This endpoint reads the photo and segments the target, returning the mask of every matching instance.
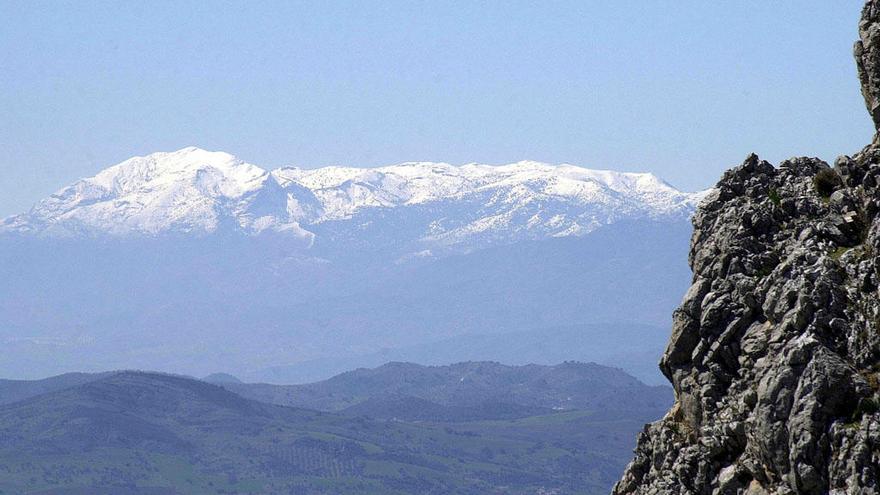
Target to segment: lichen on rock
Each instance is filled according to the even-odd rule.
[[[875,142],[852,157],[839,157],[833,168],[817,158],[794,158],[775,167],[753,155],[726,174],[696,212],[689,259],[694,281],[673,317],[672,336],[659,366],[676,391],[676,403],[663,419],[646,427],[639,437],[635,457],[614,489],[614,494],[880,494],[880,228],[880,143]],[[876,128],[880,129],[880,0],[870,0],[865,5],[855,52],[862,91]]]

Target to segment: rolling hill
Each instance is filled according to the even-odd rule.
[[[244,398],[223,387],[184,377],[144,372],[118,372],[94,376],[91,380],[0,406],[0,494],[36,493],[70,495],[85,493],[172,494],[261,493],[405,494],[414,493],[474,494],[481,493],[535,493],[582,494],[605,493],[622,468],[633,443],[633,433],[654,414],[640,409],[625,416],[605,410],[542,411],[520,418],[452,422],[383,420],[273,405]]]

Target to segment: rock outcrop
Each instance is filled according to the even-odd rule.
[[[614,490],[614,494],[880,494],[880,222],[880,143],[875,142],[852,157],[839,157],[833,168],[817,158],[793,158],[775,167],[753,155],[724,176],[696,213],[689,261],[694,274],[693,283],[673,317],[672,336],[660,366],[676,390],[676,404],[661,421],[648,426],[640,436],[634,458]],[[864,98],[876,128],[880,129],[880,0],[870,0],[864,9],[855,52]]]
[[[856,42],[854,50],[862,92],[869,112],[876,127],[880,129],[880,4],[873,1],[868,1],[863,9],[862,16],[859,26],[859,32],[860,40]]]

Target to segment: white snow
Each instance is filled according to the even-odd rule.
[[[556,165],[527,161],[498,166],[479,164],[455,166],[446,163],[414,162],[375,168],[329,167],[314,169],[282,168],[269,172],[227,154],[190,147],[174,152],[132,158],[71,185],[39,202],[30,212],[5,219],[0,225],[0,231],[54,235],[154,235],[170,232],[211,233],[230,225],[249,235],[270,231],[313,243],[315,227],[328,222],[354,221],[363,228],[382,228],[376,218],[357,220],[369,212],[399,210],[415,219],[414,240],[448,246],[480,242],[584,235],[602,225],[633,218],[680,218],[690,215],[706,193],[688,193],[677,190],[652,174],[588,169],[568,164]]]

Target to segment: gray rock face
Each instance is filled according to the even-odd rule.
[[[880,22],[880,3],[872,0],[867,2],[863,10],[859,30],[860,40],[855,43],[854,51],[863,94],[868,110],[871,115],[877,129],[880,130]]]
[[[795,158],[775,167],[751,154],[742,165],[727,172],[695,216],[689,261],[694,274],[693,284],[673,316],[672,337],[659,366],[676,390],[676,403],[661,421],[647,426],[639,438],[635,457],[614,489],[614,494],[880,494],[880,257],[880,144],[876,142],[852,157],[839,157],[833,169],[817,158]],[[880,130],[880,0],[871,0],[865,6],[855,52],[866,105]]]

